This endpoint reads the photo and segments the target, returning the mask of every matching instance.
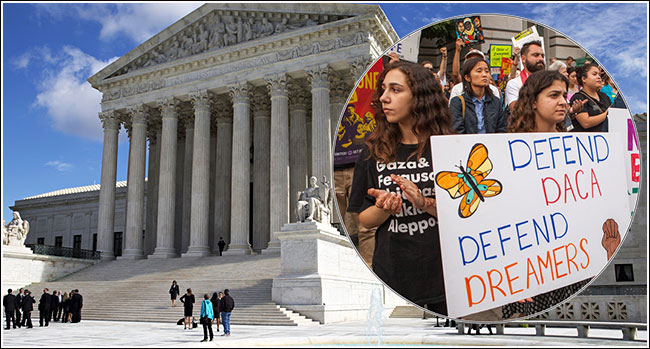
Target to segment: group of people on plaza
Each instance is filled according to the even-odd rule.
[[[48,288],[45,288],[38,301],[39,323],[39,327],[47,327],[51,321],[67,323],[77,323],[81,321],[81,310],[83,306],[83,298],[78,289],[73,290],[69,292],[63,292],[59,290],[55,290],[50,294]],[[13,324],[13,329],[24,327],[29,328],[33,328],[31,316],[36,300],[30,291],[21,287],[15,296],[12,289],[8,289],[7,294],[3,298],[3,306],[5,307],[6,329],[11,329]]]
[[[211,342],[214,337],[212,325],[216,322],[216,329],[219,333],[219,327],[222,323],[224,332],[221,336],[230,336],[230,320],[231,314],[235,306],[234,300],[230,294],[230,290],[226,289],[222,292],[213,292],[212,297],[207,293],[203,294],[203,299],[200,310],[200,323],[203,327],[203,331],[204,337],[202,342],[208,341],[208,335]],[[179,299],[183,303],[184,311],[184,317],[182,322],[185,329],[191,330],[194,326],[193,319],[193,310],[196,299],[190,287]],[[178,284],[174,279],[169,291],[171,296],[172,308],[176,306],[175,301],[180,292]]]
[[[347,212],[357,213],[360,226],[366,229],[376,228],[372,267],[376,275],[402,296],[437,313],[447,315],[438,224],[428,223],[437,220],[437,209],[433,181],[429,176],[433,171],[429,138],[435,135],[538,132],[608,132],[607,115],[612,102],[603,90],[603,70],[590,62],[576,68],[558,60],[547,70],[542,42],[530,41],[514,52],[516,64],[521,61],[523,68],[518,75],[514,72],[502,93],[495,85],[484,52],[473,49],[466,54],[464,63],[460,65],[460,52],[464,43],[459,40],[456,44],[451,80],[455,83],[446,96],[442,86],[449,83],[443,68],[436,71],[430,62],[414,63],[402,61],[394,54],[389,55],[390,61],[378,78],[372,101],[375,112],[376,129],[367,139],[355,165]],[[539,295],[545,299],[525,300],[525,306],[518,303],[497,309],[492,313],[472,320],[505,319],[534,314],[562,301],[565,293]],[[427,226],[417,234],[395,234],[397,226]],[[401,172],[389,164],[405,163]],[[441,50],[443,63],[446,67],[446,50]]]

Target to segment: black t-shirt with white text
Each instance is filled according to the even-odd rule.
[[[447,313],[446,308],[439,235],[437,219],[425,211],[418,210],[402,195],[402,210],[400,214],[391,216],[377,228],[375,235],[375,248],[372,265],[377,276],[396,292],[413,302],[422,306],[427,303],[430,309],[443,314]],[[401,193],[399,186],[390,179],[390,174],[402,176],[415,183],[425,197],[435,198],[434,185],[434,174],[431,162],[431,153],[430,146],[426,146],[421,157],[417,160],[415,155],[411,156],[417,149],[417,144],[411,145],[399,144],[397,151],[397,161],[386,164],[380,163],[370,156],[367,146],[363,149],[356,163],[349,203],[348,211],[360,213],[375,204],[375,198],[367,194],[367,190],[371,188]]]

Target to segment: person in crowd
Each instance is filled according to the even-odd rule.
[[[566,100],[566,92],[569,86],[569,80],[563,75],[556,71],[541,71],[532,74],[520,92],[519,98],[508,124],[508,132],[566,132],[566,127],[564,123],[566,113],[569,109],[569,105]],[[507,319],[533,315],[561,302],[576,293],[592,279],[587,279],[535,296],[505,305],[501,308],[502,318]],[[610,260],[620,243],[620,235],[618,231],[607,231],[603,225],[603,237],[601,243],[607,254],[607,259]]]
[[[517,103],[509,120],[508,127],[508,132],[566,132],[566,126],[564,122],[566,113],[570,108],[565,96],[569,85],[568,80],[565,76],[556,71],[547,70],[535,73],[530,76],[532,79],[525,84],[520,93],[519,97],[522,103]]]
[[[39,302],[38,311],[39,309],[39,327],[47,326],[49,325],[49,321],[51,309],[51,300],[52,298],[49,292],[48,288],[45,288]]]
[[[398,293],[421,306],[426,304],[430,310],[442,314],[447,314],[443,280],[435,197],[432,178],[423,181],[423,174],[432,172],[429,136],[451,134],[451,116],[440,86],[427,70],[416,64],[405,62],[398,62],[388,66],[380,75],[372,99],[377,125],[376,129],[369,138],[356,163],[348,211],[359,213],[360,224],[367,228],[378,227],[375,235],[376,245],[372,263],[372,267],[377,276]],[[408,226],[417,225],[422,228],[416,233],[395,234],[394,229],[398,225]],[[397,160],[407,164],[403,170],[388,170]]]
[[[32,296],[30,290],[25,290],[25,295],[23,299],[22,306],[23,318],[21,323],[21,327],[25,326],[28,328],[34,328],[31,320],[31,313],[33,310],[33,306],[36,301]]]
[[[576,79],[577,74],[576,69],[575,67],[570,67],[566,69],[568,70],[567,71],[569,83],[569,87],[567,91],[567,99],[570,101],[573,95],[579,91],[580,90],[580,86],[577,82],[577,77]]]
[[[57,322],[61,320],[63,308],[63,298],[61,290],[58,290],[57,293],[57,308],[54,314],[53,315],[55,319]]]
[[[426,60],[419,63],[425,68],[431,72],[439,83],[443,86],[447,85],[446,72],[445,72],[447,65],[447,48],[443,46],[440,48],[441,56],[441,63],[438,71],[436,73],[432,62]]]
[[[220,311],[219,307],[220,303],[220,299],[222,298],[223,294],[222,292],[214,292],[212,296],[211,301],[213,308],[213,313],[214,315],[212,323],[213,321],[213,324],[216,320],[217,326],[216,331],[219,332],[220,318]]]
[[[71,320],[72,323],[77,323],[81,321],[81,310],[83,307],[83,298],[78,289],[74,289],[74,293],[71,297],[71,311],[72,315]]]
[[[24,288],[20,288],[17,295],[16,295],[18,307],[16,309],[16,321],[19,328],[22,327],[22,303],[25,295],[24,294]]]
[[[208,330],[209,332],[209,340],[212,341],[213,337],[212,322],[214,318],[213,305],[209,298],[210,297],[208,293],[204,293],[204,299],[201,304],[200,317],[200,321],[203,326],[203,331],[204,337],[201,342],[206,342],[208,339]]]
[[[583,101],[578,101],[570,106],[567,114],[565,118],[565,122],[566,130],[570,131],[574,128],[573,123],[571,119],[571,115],[576,115],[583,107]],[[562,61],[557,60],[547,68],[551,71],[557,71],[567,78],[569,81],[569,74],[568,70],[566,66]],[[568,94],[567,90],[567,101],[570,101]]]
[[[601,76],[604,86],[600,89],[600,93],[601,92],[608,96],[610,99],[611,104],[613,104],[615,100],[618,93],[618,90],[610,76],[606,73],[602,71]]]
[[[62,322],[65,323],[69,322],[70,306],[70,295],[68,292],[64,292],[61,303],[62,305],[63,312],[62,317]]]
[[[11,325],[13,325],[13,329],[17,329],[17,324],[15,316],[16,310],[18,308],[18,304],[16,296],[12,294],[13,290],[8,288],[7,294],[3,298],[3,305],[5,309],[6,325],[6,330],[11,329]]]
[[[579,92],[573,95],[570,102],[574,106],[577,101],[584,101],[584,107],[575,115],[574,132],[608,132],[608,122],[607,118],[608,112],[611,102],[608,96],[600,91],[603,86],[603,82],[597,66],[590,64],[585,64],[577,69],[576,78],[578,83],[582,88]]]
[[[171,298],[172,307],[176,307],[176,299],[180,292],[179,287],[176,280],[173,280],[169,291]]]
[[[568,68],[575,68],[575,63],[576,63],[573,57],[572,56],[568,56],[566,59],[566,64]]]
[[[506,132],[506,114],[502,109],[498,98],[489,87],[490,77],[490,69],[487,61],[481,58],[473,58],[464,62],[462,69],[462,75],[464,88],[464,92],[460,95],[451,99],[450,107],[452,122],[452,129],[461,134],[492,133],[499,133]]]
[[[224,334],[221,336],[230,336],[230,320],[231,314],[235,306],[234,299],[230,295],[229,289],[224,289],[224,296],[220,300],[220,312],[224,329]]]
[[[180,301],[184,304],[184,319],[185,317],[184,325],[184,329],[192,329],[192,321],[193,305],[195,302],[195,297],[192,293],[191,288],[188,288],[183,296],[180,297]]]
[[[222,256],[222,254],[225,248],[226,244],[222,237],[220,237],[218,243],[217,243],[219,250],[219,255]]]
[[[56,314],[58,310],[60,302],[59,301],[59,295],[57,291],[53,290],[51,297],[51,310],[48,316],[48,322],[51,322],[53,318],[55,322],[59,320],[56,319]]]
[[[514,104],[517,100],[519,95],[519,91],[526,81],[529,75],[537,71],[543,70],[545,69],[544,52],[540,41],[532,41],[525,44],[521,48],[520,53],[520,58],[524,68],[519,75],[519,77],[509,80],[506,86],[505,103],[511,112],[514,108]]]
[[[462,94],[464,90],[463,79],[461,75],[460,68],[460,52],[462,48],[465,44],[461,39],[456,39],[456,47],[452,64],[452,78],[455,84],[451,90],[448,103],[450,104],[453,98]],[[466,62],[472,59],[479,58],[485,60],[485,54],[478,50],[472,48],[465,56],[465,62]],[[491,84],[488,85],[492,91],[492,95],[498,98],[501,96],[497,87]]]

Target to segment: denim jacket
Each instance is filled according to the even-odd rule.
[[[474,134],[478,133],[478,119],[475,110],[475,106],[469,94],[465,91],[462,95],[465,102],[465,116],[463,120],[461,99],[458,96],[453,98],[450,103],[450,108],[452,120],[452,129],[461,134]],[[485,99],[483,111],[483,116],[485,125],[486,133],[506,133],[506,113],[501,109],[500,101],[497,97],[490,95],[485,95]]]

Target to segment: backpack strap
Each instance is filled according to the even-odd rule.
[[[462,119],[464,123],[465,113],[465,101],[463,96],[461,95],[459,95],[460,101],[461,99],[462,111]]]

